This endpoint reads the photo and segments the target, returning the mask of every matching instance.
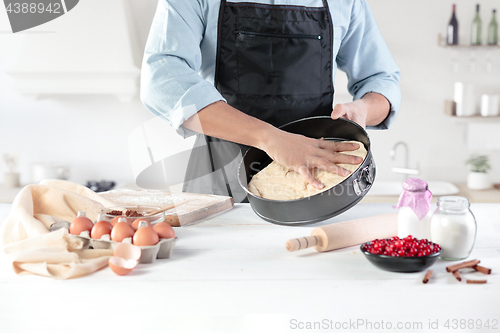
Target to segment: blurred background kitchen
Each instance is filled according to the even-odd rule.
[[[139,76],[143,50],[158,0],[86,0],[60,18],[24,32],[12,34],[5,10],[0,9],[0,184],[0,202],[10,202],[21,186],[35,182],[44,177],[66,179],[78,183],[113,181],[118,186],[133,186],[140,172],[147,168],[153,158],[146,149],[156,135],[143,137],[147,128],[160,127],[154,159],[158,160],[191,146],[193,140],[183,140],[165,125],[158,124],[139,100]],[[393,202],[401,189],[397,187],[406,176],[415,176],[435,184],[438,194],[461,194],[476,202],[500,202],[500,190],[494,186],[500,182],[500,116],[496,115],[500,90],[500,46],[485,46],[493,9],[500,9],[499,0],[417,1],[383,0],[368,0],[383,36],[402,72],[401,85],[403,100],[400,112],[389,131],[369,131],[377,170],[375,187],[364,200]],[[467,186],[471,165],[464,163],[473,155],[487,155],[490,168],[487,173],[492,186],[486,190],[471,190]],[[456,15],[459,31],[459,46],[446,46],[447,27],[452,15],[452,4],[456,4]],[[471,28],[476,12],[476,4],[480,4],[480,15],[482,22],[482,46],[471,46]],[[335,85],[336,91],[335,102],[349,101],[344,73],[338,73]],[[489,107],[489,116],[481,116],[481,104],[497,104]],[[479,185],[469,184],[472,188],[490,187],[482,180],[477,180]],[[478,160],[475,171],[484,171],[484,160]],[[460,106],[449,102],[459,97]],[[19,174],[19,187],[14,178]],[[136,142],[141,135],[144,142]]]

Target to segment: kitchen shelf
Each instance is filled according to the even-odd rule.
[[[442,45],[438,45],[445,48],[453,49],[470,50],[477,50],[481,49],[486,50],[500,50],[500,46],[498,45],[449,45],[446,44]]]
[[[500,122],[500,116],[490,116],[486,117],[480,116],[448,116],[451,118],[453,122],[458,123],[462,123],[464,124],[476,122],[477,123],[499,122]]]
[[[468,188],[466,183],[453,183],[458,188],[459,192],[453,195],[462,196],[468,198],[471,203],[500,203],[500,184],[494,184],[491,189],[483,190],[472,190]],[[399,196],[373,196],[367,195],[359,202],[364,203],[391,203],[393,204],[397,202]],[[432,203],[436,203],[439,196],[433,196]]]
[[[489,44],[473,45],[462,44],[456,45],[449,45],[445,43],[445,39],[440,33],[438,36],[438,46],[445,48],[461,50],[469,50],[473,51],[478,50],[490,51],[492,50],[497,51],[495,50],[500,50],[500,45],[487,45]]]

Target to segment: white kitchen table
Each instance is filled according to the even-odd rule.
[[[452,263],[440,260],[432,267],[434,274],[428,284],[422,284],[423,273],[397,273],[380,270],[367,261],[357,246],[324,253],[309,249],[292,253],[285,251],[285,240],[310,234],[311,229],[318,225],[391,212],[393,208],[388,204],[359,204],[342,215],[316,225],[299,227],[278,226],[265,222],[255,215],[248,204],[237,204],[232,210],[198,224],[176,229],[178,240],[172,257],[149,264],[141,264],[128,276],[117,276],[108,267],[88,276],[70,280],[58,280],[37,276],[18,276],[13,273],[6,255],[0,254],[0,332],[198,332],[361,332],[365,331],[394,332],[500,332],[500,204],[472,204],[478,223],[477,241],[470,259],[479,258],[483,265],[493,269],[492,275],[463,271],[460,283],[444,268]],[[10,204],[0,204],[0,221],[4,221],[10,209]],[[487,284],[465,284],[465,278],[489,280]]]

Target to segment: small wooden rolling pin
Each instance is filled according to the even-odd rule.
[[[284,246],[290,252],[313,247],[320,252],[328,251],[350,246],[357,245],[376,239],[389,238],[397,235],[397,213],[390,213],[371,217],[341,222],[314,228],[309,236],[288,240]]]

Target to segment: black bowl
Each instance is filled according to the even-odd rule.
[[[441,254],[441,251],[434,253],[430,255],[418,257],[397,257],[378,254],[374,254],[365,250],[364,248],[366,244],[371,242],[367,242],[360,246],[361,251],[370,262],[377,267],[384,270],[395,272],[417,272],[422,271],[433,265]]]

